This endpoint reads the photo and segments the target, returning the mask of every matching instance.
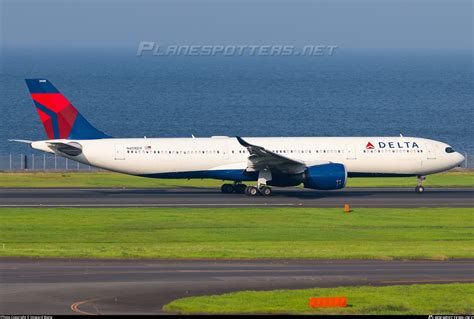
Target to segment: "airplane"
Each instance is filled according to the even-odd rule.
[[[253,196],[261,195],[268,196],[272,194],[271,186],[282,187],[302,185],[306,188],[318,190],[333,190],[345,188],[348,177],[386,177],[417,176],[416,193],[424,193],[423,183],[426,175],[442,172],[458,166],[464,161],[464,157],[449,145],[442,142],[423,138],[399,136],[391,137],[244,137],[215,136],[204,138],[115,138],[95,128],[77,110],[47,79],[25,79],[27,85],[47,135],[49,139],[36,141],[12,140],[27,143],[34,149],[54,154],[85,164],[111,171],[150,178],[193,179],[209,178],[233,182],[223,184],[220,190],[224,193],[238,193]],[[256,182],[256,186],[247,186],[243,182]]]

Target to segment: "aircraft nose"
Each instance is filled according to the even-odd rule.
[[[460,153],[456,152],[457,157],[456,162],[457,166],[459,166],[465,161],[465,157]]]

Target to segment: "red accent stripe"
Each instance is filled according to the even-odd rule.
[[[68,138],[69,135],[72,128],[78,112],[77,111],[73,106],[69,104],[69,105],[60,112],[58,114],[58,124],[59,128],[60,138]]]
[[[39,109],[37,107],[36,109],[41,120],[46,131],[47,135],[49,139],[54,139],[54,134],[53,130],[52,121],[50,117]]]
[[[60,93],[33,93],[31,95],[34,101],[35,101],[41,104],[51,110],[57,113],[59,112],[70,104],[68,100]]]

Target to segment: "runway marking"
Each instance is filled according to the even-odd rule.
[[[311,272],[315,271],[312,269],[296,269],[292,270],[282,269],[229,269],[227,270],[164,270],[158,272],[162,272],[169,273],[167,272],[178,273],[233,273],[285,273],[292,272],[290,273]],[[345,272],[345,270],[341,270],[340,272]],[[318,274],[317,276],[322,276]]]
[[[220,204],[216,203],[204,203],[202,204],[44,204],[14,204],[0,205],[0,207],[122,207],[126,206],[137,207],[149,207],[158,206],[156,207],[165,206],[169,207],[202,206],[297,206],[301,204],[284,203],[280,203],[270,204],[266,203],[262,204],[256,203],[238,203],[234,204],[224,203]]]
[[[78,306],[84,304],[92,302],[99,300],[100,299],[92,299],[90,300],[80,301],[72,304],[70,308],[71,308],[72,311],[83,315],[97,315],[96,313],[92,313],[80,310],[79,308],[78,310]]]
[[[165,187],[143,187],[139,188],[131,187],[117,187],[113,188],[107,187],[91,187],[87,188],[81,187],[0,187],[0,190],[6,191],[13,190],[15,191],[20,190],[36,190],[41,191],[60,190],[71,191],[69,190],[88,191],[94,191],[98,190],[115,191],[119,190],[124,191],[134,191],[138,190],[147,191],[151,190],[154,191],[191,191],[213,193],[221,193],[217,186],[215,187],[209,187],[201,186],[197,187],[187,186],[179,186],[175,187],[167,186]],[[383,191],[388,190],[397,190],[414,191],[414,186],[382,186],[378,187],[374,186],[356,186],[346,187],[341,190],[336,190],[336,192],[358,191],[371,190]],[[427,186],[424,190],[437,191],[456,191],[460,190],[465,191],[474,191],[474,187],[463,185],[459,186]],[[289,187],[285,188],[277,188],[278,191],[299,192],[313,192],[314,190],[305,189],[301,187]]]
[[[141,207],[145,208],[148,207],[295,207],[318,208],[332,208],[341,206],[344,203],[339,203],[279,203],[266,203],[262,204],[258,203],[237,203],[233,204],[225,203],[206,203],[198,204],[194,203],[172,204],[104,204],[0,204],[0,208],[29,208],[53,208],[70,207],[99,208],[130,207],[128,208]],[[367,203],[356,203],[352,205],[354,207],[363,208],[420,208],[425,207],[448,208],[452,207],[461,208],[472,208],[474,203],[470,202],[466,203],[461,202],[443,205],[431,202],[432,203],[422,202],[423,203],[385,204],[375,203],[371,204]]]
[[[385,281],[381,281],[381,283],[391,284],[392,283],[400,283],[404,284],[417,283],[432,283],[439,282],[437,283],[446,282],[470,282],[474,282],[474,279],[431,279],[433,280],[427,279],[423,279],[419,280],[413,279],[415,280],[397,280]]]

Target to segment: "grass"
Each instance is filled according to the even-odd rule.
[[[244,210],[237,208],[82,208],[0,208],[0,256],[143,258],[255,259],[259,258],[278,259],[352,258],[371,259],[431,259],[474,258],[474,221],[472,208],[419,208],[415,209],[375,208],[358,208],[349,214],[343,213],[342,208],[248,208]]]
[[[387,314],[402,315],[455,314],[472,314],[474,310],[474,284],[424,284],[422,285],[373,287],[368,286],[354,287],[323,288],[298,290],[252,291],[245,291],[213,296],[191,297],[176,300],[164,306],[164,311],[186,314],[198,313],[221,314],[256,314],[260,313],[281,314],[350,314],[383,315]],[[317,297],[319,296],[346,296],[348,304],[346,308],[312,308],[308,306],[310,297]]]
[[[216,188],[222,186],[222,181],[209,179],[197,180],[161,179],[152,179],[121,174],[108,172],[20,172],[10,173],[4,172],[0,174],[0,187],[31,187],[35,188],[54,187],[85,187],[136,188],[160,188],[191,187],[211,187]],[[431,187],[435,187],[439,186],[444,187],[474,187],[474,172],[470,171],[466,172],[451,172],[432,175],[428,176],[425,186]],[[349,187],[412,187],[416,186],[416,177],[405,177],[403,178],[349,178],[347,185]]]
[[[19,187],[45,188],[50,187],[69,187],[112,188],[165,188],[188,187],[221,187],[222,181],[207,179],[199,180],[161,179],[154,179],[134,176],[109,172],[20,172],[8,173],[4,172],[0,174],[0,187],[10,188]]]

